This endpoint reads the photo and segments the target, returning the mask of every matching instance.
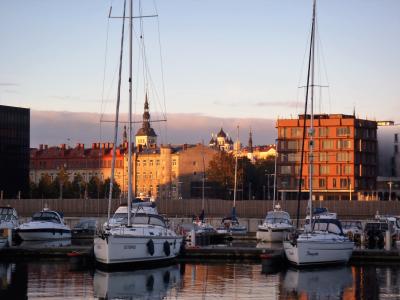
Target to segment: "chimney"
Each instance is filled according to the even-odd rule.
[[[188,144],[184,143],[186,144],[183,144],[183,150],[187,150]]]
[[[40,144],[39,147],[40,150],[43,150],[43,144]]]
[[[44,146],[44,150],[47,150],[48,149],[48,145],[46,143]]]
[[[63,150],[67,149],[66,148],[66,144],[60,144],[60,148]]]
[[[92,149],[96,149],[97,144],[96,143],[92,143]]]

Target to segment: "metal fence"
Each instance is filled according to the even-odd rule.
[[[0,206],[11,206],[15,208],[20,216],[24,217],[29,216],[45,207],[55,210],[63,212],[66,217],[103,217],[107,215],[108,199],[19,199],[4,199],[0,201]],[[374,217],[376,213],[382,214],[400,215],[400,202],[376,201],[363,201],[334,200],[330,201],[313,201],[313,207],[326,207],[329,211],[336,212],[341,219],[365,219]],[[177,200],[157,200],[158,211],[171,217],[189,217],[200,214],[202,207],[202,203],[201,199],[181,199]],[[236,209],[238,217],[249,218],[263,218],[268,210],[272,209],[272,200],[242,200],[236,202]],[[208,217],[220,217],[230,215],[232,207],[232,201],[215,199],[207,199],[205,202],[205,212]],[[287,201],[280,204],[284,210],[288,211],[292,218],[296,218],[297,206],[297,201]],[[301,201],[300,210],[300,218],[304,218],[308,201]],[[112,201],[111,210],[113,213],[122,202],[118,199]]]

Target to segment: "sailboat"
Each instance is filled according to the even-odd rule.
[[[217,233],[221,234],[242,235],[247,234],[247,226],[239,224],[239,221],[236,214],[236,207],[237,185],[237,173],[238,163],[239,141],[239,125],[237,128],[237,148],[235,156],[235,160],[234,183],[234,195],[233,204],[232,208],[231,215],[228,217],[223,218],[221,222],[221,226],[217,228]]]
[[[345,263],[349,260],[353,250],[354,244],[344,234],[339,220],[335,218],[314,218],[312,207],[313,185],[313,154],[314,116],[313,112],[314,78],[314,63],[315,41],[316,7],[316,0],[313,0],[313,11],[311,35],[309,55],[308,70],[306,90],[306,106],[303,122],[303,143],[299,185],[301,188],[302,167],[303,159],[305,134],[307,115],[307,102],[310,90],[311,109],[309,135],[310,139],[309,148],[309,196],[308,205],[310,225],[304,228],[304,232],[293,236],[290,240],[284,241],[284,249],[286,256],[290,263],[298,266],[319,264],[340,263]]]
[[[175,258],[180,252],[182,241],[182,237],[177,235],[174,231],[170,229],[162,216],[158,214],[156,210],[152,210],[146,209],[151,203],[133,201],[132,193],[132,93],[132,50],[133,18],[132,14],[133,8],[133,0],[130,0],[129,11],[129,53],[129,117],[128,158],[128,194],[126,214],[125,218],[119,219],[110,226],[106,226],[106,230],[98,237],[94,238],[94,252],[97,263],[106,267],[112,267],[129,263],[133,263],[135,266],[142,263],[158,262]],[[121,47],[119,65],[119,76],[117,96],[116,114],[114,128],[114,145],[117,145],[119,111],[121,84],[122,65],[125,17],[126,0],[124,2],[121,42]],[[112,196],[114,177],[116,154],[116,147],[113,147],[110,184],[109,194],[108,215],[108,225],[110,225],[110,211]]]
[[[276,176],[277,154],[275,157],[275,174],[274,179],[273,202],[273,210],[268,212],[262,224],[258,226],[258,231],[256,232],[256,236],[257,240],[264,242],[282,242],[293,229],[293,225],[290,216],[287,212],[282,210],[280,205],[276,203]]]

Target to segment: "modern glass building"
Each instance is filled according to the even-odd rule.
[[[29,162],[30,140],[30,109],[14,107],[0,105],[0,190],[4,198],[17,198],[20,192],[22,197],[27,196],[29,189]]]

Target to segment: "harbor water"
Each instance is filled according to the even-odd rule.
[[[0,262],[0,299],[123,299],[313,299],[400,299],[400,267],[395,265],[385,265],[367,264],[298,270],[290,268],[274,268],[267,264],[243,262],[183,263],[150,269],[107,272],[91,267],[83,267],[80,263],[76,264],[69,261],[39,260],[41,261],[7,262]]]

